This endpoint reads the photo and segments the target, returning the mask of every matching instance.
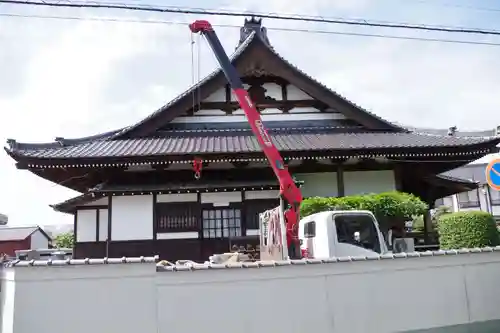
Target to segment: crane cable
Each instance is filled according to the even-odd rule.
[[[200,41],[199,36],[195,37],[193,32],[190,32],[191,61],[191,77],[193,90],[192,91],[192,112],[195,112],[201,108],[201,90],[199,85],[200,77],[201,77],[200,72],[201,57],[200,46]],[[199,157],[194,157],[192,164],[194,173],[194,178],[198,181],[201,177],[201,173],[203,166],[203,160]],[[195,54],[197,58],[195,61]]]

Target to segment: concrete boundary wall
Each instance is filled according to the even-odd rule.
[[[55,330],[70,333],[107,332],[216,333],[233,331],[239,333],[284,332],[346,333],[430,332],[442,327],[452,327],[445,332],[468,332],[463,325],[484,323],[500,320],[500,290],[497,286],[500,278],[500,248],[377,257],[373,258],[340,258],[323,261],[264,263],[225,266],[221,265],[182,267],[157,267],[154,258],[76,260],[56,262],[20,262],[4,269],[2,273],[2,333],[51,333]]]

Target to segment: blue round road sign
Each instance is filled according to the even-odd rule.
[[[486,179],[489,186],[495,190],[500,191],[500,159],[495,159],[488,164],[486,168]]]

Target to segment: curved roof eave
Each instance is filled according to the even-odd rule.
[[[457,129],[453,134],[453,136],[460,137],[477,137],[492,138],[499,137],[498,131],[497,127],[492,129],[473,131],[461,131]],[[408,126],[403,126],[408,130],[412,132],[423,134],[439,136],[448,136],[450,129],[438,128],[427,128]]]
[[[124,130],[122,129],[115,130],[90,136],[83,137],[77,138],[70,138],[56,137],[55,141],[51,142],[41,143],[34,143],[18,142],[14,139],[7,139],[8,147],[4,148],[9,151],[24,150],[28,150],[47,149],[63,147],[70,146],[87,143],[93,141],[101,141],[111,139],[115,137],[119,133]]]

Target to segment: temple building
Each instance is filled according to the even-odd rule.
[[[258,213],[278,205],[278,184],[222,72],[218,69],[138,123],[114,131],[76,139],[57,137],[54,142],[42,144],[22,143],[12,139],[8,140],[6,151],[16,162],[18,168],[80,192],[79,196],[52,206],[55,210],[74,215],[76,243],[74,257],[97,257],[146,256],[157,254],[163,259],[172,260],[183,259],[206,260],[210,254],[228,251],[230,244],[258,234]],[[231,58],[292,174],[303,182],[303,196],[339,196],[397,190],[413,193],[432,205],[437,199],[476,188],[477,183],[439,175],[497,150],[500,137],[495,134],[488,136],[458,136],[454,131],[441,135],[404,127],[385,120],[331,90],[290,63],[274,49],[260,20],[250,19],[245,21],[237,48]],[[199,164],[201,168],[199,180],[192,166]],[[193,98],[199,98],[200,102],[194,105]]]

